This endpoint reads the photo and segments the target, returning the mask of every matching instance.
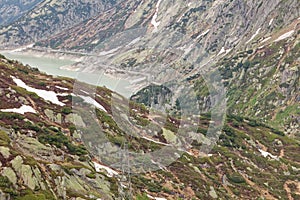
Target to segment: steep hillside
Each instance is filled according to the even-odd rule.
[[[187,42],[186,40],[193,38],[195,42],[204,47],[207,51],[218,53],[222,47],[227,50],[239,46],[243,46],[252,40],[254,35],[263,35],[284,27],[300,16],[299,9],[299,2],[292,0],[288,0],[284,1],[278,0],[270,2],[259,0],[243,1],[245,0],[221,1],[217,0],[211,1],[185,1],[181,0],[177,1],[162,1],[158,0],[134,1],[125,1],[117,7],[104,13],[94,18],[82,23],[67,31],[46,39],[40,45],[61,49],[77,49],[90,51],[105,39],[114,34],[124,30],[143,27],[149,28],[149,32],[163,32],[154,36],[158,40],[164,39],[164,34],[163,30],[167,29],[170,32],[177,32],[184,35],[188,38],[181,43],[182,48]]]
[[[205,66],[209,62],[209,71],[219,69],[223,83],[228,91],[228,104],[231,112],[237,114],[255,118],[280,129],[291,136],[297,136],[300,130],[299,123],[299,60],[299,17],[299,1],[275,1],[271,3],[263,1],[209,1],[193,2],[175,1],[171,2],[150,0],[141,2],[124,1],[116,7],[100,15],[45,40],[38,42],[35,48],[41,50],[38,46],[60,50],[89,52],[85,61],[77,64],[82,70],[89,71],[101,69],[119,71],[122,77],[132,78],[137,72],[143,75],[149,73],[156,77],[162,77],[167,75],[161,73],[167,68],[180,72],[184,78],[198,84],[198,90],[204,86],[199,79],[205,70]],[[200,98],[205,99],[210,98],[202,94]],[[137,88],[142,88],[137,83]]]
[[[70,1],[62,0],[58,1],[54,0],[46,0],[36,6],[29,12],[21,18],[15,22],[4,27],[0,28],[0,34],[1,48],[5,48],[7,47],[12,48],[16,46],[28,45],[37,41],[41,39],[62,31],[94,16],[97,15],[114,4],[116,1],[105,1],[83,0],[74,0]]]
[[[205,89],[210,82],[219,83],[221,92],[227,90],[227,105],[229,113],[254,118],[262,122],[276,127],[292,137],[299,137],[300,127],[299,122],[299,42],[300,20],[296,19],[286,26],[266,34],[255,34],[246,46],[242,46],[231,49],[221,48],[216,54],[203,50],[203,46],[190,39],[182,34],[173,34],[169,31],[164,31],[155,35],[147,35],[143,29],[137,29],[119,34],[100,44],[93,53],[80,63],[75,64],[84,71],[91,71],[104,70],[110,74],[132,80],[132,88],[144,88],[148,82],[164,83],[181,80],[194,86],[202,105],[209,105],[211,92]],[[161,35],[169,35],[169,38],[160,38]]]
[[[158,113],[154,115],[144,106],[130,102],[130,113],[127,117],[120,114],[126,124],[128,119],[137,123],[137,132],[144,127],[158,126],[161,130],[157,132],[145,132],[141,135],[127,135],[131,132],[125,131],[112,111],[123,106],[124,98],[104,88],[94,87],[69,79],[58,77],[53,77],[40,73],[35,69],[26,67],[16,62],[1,58],[0,69],[1,90],[0,113],[0,181],[1,197],[6,197],[12,199],[69,199],[74,197],[85,199],[117,199],[126,195],[130,198],[143,199],[220,199],[298,199],[300,195],[298,175],[300,168],[299,143],[287,137],[281,132],[250,119],[245,119],[235,116],[228,116],[222,132],[217,143],[207,155],[199,150],[206,142],[205,135],[211,121],[211,116],[206,114],[200,115],[200,121],[197,125],[198,134],[187,149],[172,149],[184,142],[178,124],[189,124],[191,120],[175,118],[168,116],[166,122],[159,125],[164,116]],[[171,150],[178,153],[177,159],[168,165],[162,165],[164,161],[157,158],[137,160],[132,158],[135,154],[147,155],[170,146]],[[113,162],[115,149],[122,148],[127,144],[130,164],[126,164],[124,170],[117,165],[106,166],[103,164]],[[92,131],[90,118],[95,112],[96,122],[100,125],[96,132]],[[108,139],[108,143],[103,143],[101,133]],[[146,171],[152,166],[158,170],[152,171]],[[135,167],[142,167],[142,171],[134,171]],[[89,98],[95,97],[96,103],[92,102]],[[128,175],[129,166],[132,173]],[[143,166],[136,166],[137,162]]]
[[[0,26],[3,25],[7,25],[13,22],[26,13],[36,6],[38,4],[44,0],[3,0],[1,1],[0,2]]]

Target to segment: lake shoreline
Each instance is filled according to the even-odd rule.
[[[82,61],[84,57],[76,57],[76,60],[73,60],[74,56],[68,56],[60,54],[60,56],[56,53],[41,52],[37,53],[34,51],[20,51],[6,50],[4,51],[0,50],[0,54],[3,54],[6,58],[18,61],[26,65],[37,68],[42,72],[54,76],[59,76],[71,78],[93,85],[98,86],[104,86],[128,98],[132,95],[131,85],[129,81],[125,79],[120,78],[116,76],[112,73],[104,73],[104,71],[94,72],[83,72],[81,67],[77,66],[76,63]]]
[[[77,62],[81,62],[84,58],[85,56],[82,54],[74,54],[59,52],[58,51],[56,52],[52,50],[48,49],[29,48],[27,48],[23,47],[25,48],[13,49],[9,49],[11,50],[5,49],[0,49],[0,54],[14,54],[30,56],[39,58],[43,57],[56,59],[65,60],[71,60]]]

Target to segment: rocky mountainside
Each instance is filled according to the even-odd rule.
[[[294,0],[229,0],[175,1],[145,0],[141,1],[45,0],[10,24],[0,28],[0,47],[10,49],[27,45],[22,51],[29,53],[51,52],[55,55],[81,55],[81,61],[73,65],[81,73],[103,73],[127,80],[136,93],[129,100],[106,88],[98,87],[79,82],[73,79],[46,75],[38,70],[0,56],[0,199],[173,199],[300,199],[300,184],[299,180],[300,162],[299,154],[300,148],[300,72],[299,64],[300,52],[300,3]]]
[[[300,160],[299,156],[300,144],[294,140],[287,137],[282,132],[250,119],[246,119],[236,116],[228,116],[217,143],[207,155],[201,151],[206,133],[209,127],[211,116],[203,114],[197,126],[198,134],[187,148],[175,151],[178,155],[177,159],[168,165],[163,165],[163,161],[154,157],[149,161],[142,159],[142,171],[129,175],[116,165],[107,166],[103,163],[110,163],[114,157],[112,152],[126,144],[130,155],[137,153],[144,155],[184,142],[180,133],[179,123],[189,124],[191,120],[168,117],[165,122],[158,126],[163,116],[158,113],[154,115],[141,105],[131,102],[129,120],[138,124],[137,129],[147,128],[150,124],[158,127],[158,132],[146,132],[141,135],[129,135],[122,128],[113,114],[114,109],[122,107],[123,98],[104,88],[97,87],[95,91],[88,85],[70,79],[46,75],[33,68],[26,67],[15,61],[8,60],[2,57],[0,63],[1,94],[0,109],[0,186],[1,198],[9,199],[120,199],[125,195],[135,199],[253,199],[257,198],[266,199],[298,199],[300,195],[298,175],[300,168]],[[94,110],[95,116],[101,128],[91,134],[90,121],[91,110]],[[103,144],[101,133],[102,129],[108,141]],[[74,109],[78,103],[82,105],[81,110]],[[87,100],[94,96],[97,103]],[[128,118],[120,115],[123,121],[127,123]],[[155,170],[146,171],[152,164]],[[114,95],[118,100],[113,102]],[[93,147],[89,146],[92,141]]]
[[[7,25],[15,21],[23,15],[29,11],[33,8],[38,4],[44,0],[1,0],[0,3],[0,26]]]
[[[48,37],[56,33],[60,32],[77,24],[94,16],[99,14],[113,5],[117,1],[111,0],[104,1],[84,0],[74,0],[70,1],[62,0],[46,0],[36,6],[18,20],[13,23],[3,27],[0,30],[0,39],[2,48],[9,47],[11,48],[17,46],[27,45]]]
[[[250,43],[251,36],[263,35],[275,31],[288,25],[300,16],[299,2],[291,0],[283,1],[279,0],[268,2],[257,0],[246,1],[242,0],[224,1],[205,1],[166,1],[152,0],[142,1],[124,1],[124,2],[117,7],[112,9],[97,16],[55,36],[48,38],[42,44],[52,48],[69,49],[78,49],[91,50],[98,44],[111,35],[121,31],[144,27],[149,28],[148,32],[159,31],[167,29],[171,32],[179,32],[186,36],[187,39],[194,38],[196,42],[210,52],[214,52],[218,53],[222,47],[228,50],[238,46],[245,46],[244,43]],[[156,39],[162,38],[164,34],[157,34]],[[188,41],[184,40],[181,45],[183,46]]]
[[[36,43],[35,49],[42,51],[56,48],[59,52],[88,52],[86,61],[76,64],[84,71],[103,70],[116,70],[132,78],[133,74],[128,72],[148,73],[150,68],[155,77],[165,77],[161,73],[168,67],[181,72],[182,78],[197,84],[198,90],[204,86],[200,76],[203,71],[203,66],[210,62],[209,70],[214,71],[218,69],[228,94],[228,105],[230,112],[237,113],[256,119],[280,129],[291,136],[297,136],[299,132],[299,68],[298,64],[299,44],[299,2],[293,0],[268,2],[255,0],[251,1],[234,0],[230,1],[173,1],[169,2],[152,0],[146,1],[128,1],[122,2],[113,8],[58,34]],[[200,97],[206,101],[209,97],[198,91]],[[160,66],[163,61],[164,67]]]

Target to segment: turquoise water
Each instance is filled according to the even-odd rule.
[[[19,54],[14,52],[15,53],[1,53],[7,58],[20,61],[21,63],[30,65],[30,66],[38,68],[42,72],[44,72],[50,75],[67,77],[76,79],[83,82],[94,85],[100,86],[104,86],[126,97],[130,97],[132,92],[128,88],[130,85],[129,81],[123,79],[119,79],[106,75],[102,73],[87,73],[71,71],[64,69],[60,68],[64,66],[70,66],[76,62],[71,60],[52,58],[48,57],[38,57],[36,56]]]

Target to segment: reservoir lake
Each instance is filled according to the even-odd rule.
[[[32,67],[38,68],[40,71],[50,75],[66,77],[73,78],[86,83],[99,86],[104,86],[128,98],[132,95],[132,91],[130,89],[130,83],[128,80],[115,78],[112,76],[107,75],[103,73],[90,73],[73,71],[63,68],[71,65],[77,62],[71,60],[54,58],[50,57],[45,57],[23,54],[16,52],[1,52],[5,57],[9,59],[16,60],[24,64],[27,64]]]

